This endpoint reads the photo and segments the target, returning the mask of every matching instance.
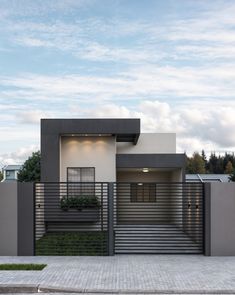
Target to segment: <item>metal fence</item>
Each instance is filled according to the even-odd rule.
[[[192,254],[203,253],[203,242],[204,238],[203,233],[204,218],[203,189],[203,184],[197,183],[115,183],[115,190],[116,199],[115,206],[116,217],[115,226],[115,253],[153,253],[158,254],[162,253],[177,254],[183,254],[188,253]]]
[[[194,254],[203,253],[204,227],[204,209],[203,184],[199,183],[105,183],[98,182],[93,183],[61,183],[35,183],[35,255],[108,255],[124,253],[147,253],[158,254],[162,253],[179,254],[189,253]]]
[[[107,244],[108,242],[107,228],[108,222],[108,183],[61,183],[35,183],[35,255],[108,255],[108,250]]]

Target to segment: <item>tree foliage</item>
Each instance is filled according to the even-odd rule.
[[[0,182],[1,182],[3,178],[3,174],[0,170]]]
[[[225,169],[225,173],[228,174],[232,174],[234,169],[231,161],[229,161],[226,165]]]
[[[205,163],[205,162],[203,158],[200,154],[195,152],[191,158],[187,158],[187,173],[192,174],[198,173],[200,174],[204,174],[206,172]]]
[[[27,160],[26,160],[18,174],[18,181],[23,182],[29,182],[40,181],[40,158],[41,160],[40,152],[38,151],[33,153],[32,154]]]
[[[221,156],[222,155],[217,156],[215,153],[211,153],[208,160],[204,151],[202,151],[201,155],[198,153],[194,153],[192,157],[187,157],[187,160],[186,173],[191,174],[202,174],[206,173],[215,174],[231,174],[234,172],[235,166],[235,158],[234,154],[230,154],[226,153],[225,155]]]
[[[230,175],[229,178],[229,180],[235,182],[235,168]]]

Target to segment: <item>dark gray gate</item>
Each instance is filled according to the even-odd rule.
[[[108,255],[108,239],[107,235],[108,213],[108,183],[76,183],[58,182],[56,183],[35,183],[35,255]]]
[[[199,183],[116,183],[114,191],[116,197],[114,223],[115,235],[115,253],[119,254],[124,253],[146,253],[159,254],[163,253],[176,254],[198,254],[203,253],[203,224],[204,213],[203,194],[203,184]]]

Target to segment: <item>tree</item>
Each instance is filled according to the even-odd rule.
[[[3,178],[3,174],[0,170],[0,180],[1,182]]]
[[[228,174],[232,174],[232,173],[234,169],[234,168],[231,161],[228,161],[228,162],[225,168],[225,173]]]
[[[231,174],[230,173],[229,179],[230,181],[235,182],[235,168]]]
[[[18,180],[21,182],[29,182],[40,181],[40,157],[41,159],[40,152],[38,151],[33,153],[32,154],[27,160],[26,160],[18,174]]]
[[[187,158],[187,163],[186,172],[190,174],[204,174],[206,171],[205,166],[205,162],[201,155],[199,153],[195,152],[191,158]]]

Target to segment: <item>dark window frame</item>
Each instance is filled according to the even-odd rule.
[[[154,183],[141,183],[141,185],[138,183],[131,183],[130,190],[130,201],[133,203],[154,203],[157,201],[157,197],[156,192],[157,194],[156,188],[156,184]]]
[[[89,195],[93,196],[95,193],[95,167],[79,167],[76,166],[72,167],[67,167],[67,195],[68,197],[80,195]],[[83,182],[82,179],[82,169],[93,169],[93,181],[89,182]],[[80,180],[82,181],[69,181],[69,169],[79,169],[80,171]]]

